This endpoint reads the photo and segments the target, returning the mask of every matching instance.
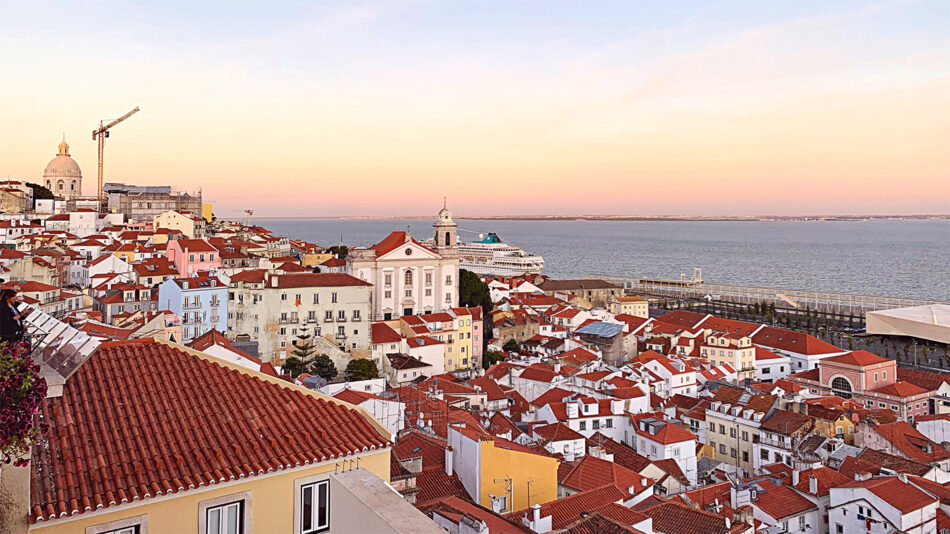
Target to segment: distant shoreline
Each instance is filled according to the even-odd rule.
[[[729,217],[649,216],[572,215],[531,215],[519,216],[511,215],[509,216],[454,216],[458,220],[500,220],[523,221],[617,221],[634,222],[638,221],[649,222],[665,221],[682,222],[831,222],[877,220],[950,220],[950,215],[916,215],[894,216],[869,215],[811,216],[753,216],[747,217],[735,216]],[[258,217],[251,220],[428,220],[432,216],[340,216],[336,217],[290,216]],[[238,217],[222,217],[223,220],[244,220]]]

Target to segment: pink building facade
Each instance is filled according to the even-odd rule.
[[[209,271],[221,269],[221,260],[219,252],[204,239],[180,239],[167,242],[166,257],[174,264],[179,275],[185,277],[190,276],[200,271]]]

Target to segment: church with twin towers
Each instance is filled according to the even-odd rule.
[[[433,225],[433,235],[431,239],[417,240],[407,231],[394,231],[373,246],[352,249],[347,259],[349,272],[355,277],[374,284],[371,300],[374,320],[389,320],[408,315],[435,313],[458,307],[458,290],[460,259],[457,235],[458,229],[451,212],[444,205]]]

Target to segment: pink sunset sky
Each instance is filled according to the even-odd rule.
[[[396,0],[358,2],[92,3],[80,9],[71,4],[27,3],[6,12],[0,23],[0,177],[38,181],[63,132],[84,175],[84,193],[95,194],[96,146],[89,134],[98,123],[140,105],[142,111],[115,129],[106,147],[106,180],[202,189],[220,217],[236,217],[247,207],[262,216],[410,215],[435,213],[446,195],[456,214],[629,214],[633,215],[950,214],[950,3],[942,1],[825,2],[436,1]]]

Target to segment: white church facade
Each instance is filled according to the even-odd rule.
[[[427,246],[414,239],[408,231],[393,232],[383,240],[369,247],[351,249],[347,259],[349,272],[355,277],[373,284],[371,300],[372,320],[388,320],[408,315],[434,313],[458,306],[458,284],[460,259],[457,238],[457,226],[450,211],[444,207],[434,225],[434,238],[431,246]]]

